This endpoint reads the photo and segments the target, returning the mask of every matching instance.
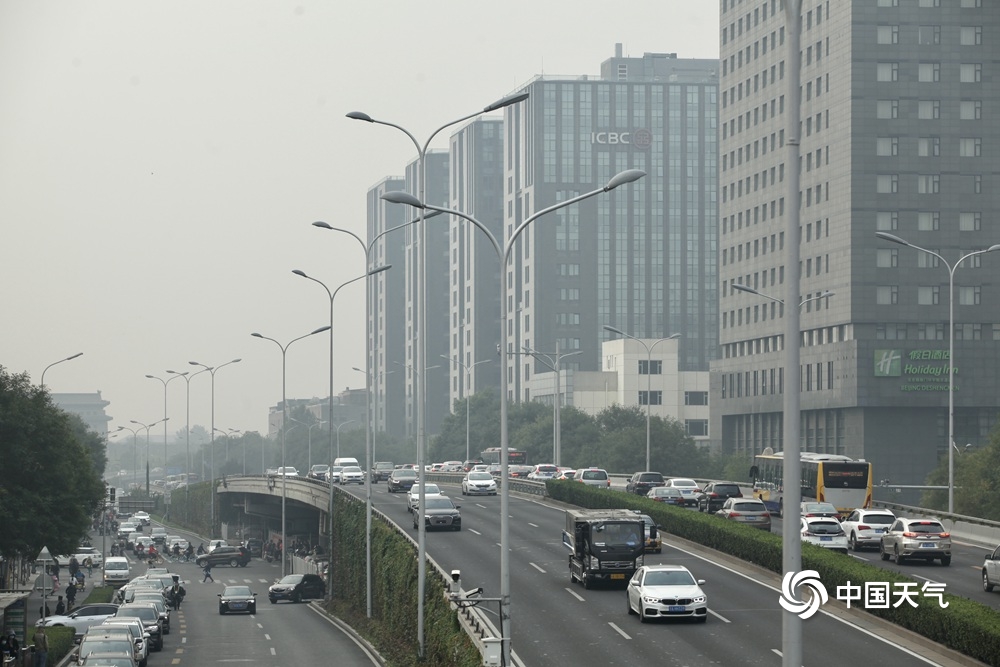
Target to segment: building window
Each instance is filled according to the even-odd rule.
[[[662,405],[662,391],[653,391],[649,392],[645,391],[640,391],[638,395],[639,397],[639,405]]]
[[[922,45],[932,45],[940,43],[940,26],[928,25],[918,27],[918,43]]]
[[[697,436],[708,436],[708,420],[685,420],[685,428],[687,435],[694,437]]]
[[[897,156],[898,152],[898,138],[894,137],[879,137],[876,142],[876,155],[888,157]]]
[[[959,153],[960,157],[981,157],[981,152],[982,142],[981,138],[959,138]]]
[[[879,62],[881,63],[877,63],[876,72],[876,78],[878,82],[894,82],[898,80],[898,63],[893,62],[887,63]]]
[[[878,248],[876,257],[877,261],[876,265],[879,268],[893,268],[897,267],[898,257],[898,250],[891,248]]]
[[[960,111],[960,120],[980,120],[981,118],[982,102],[978,100],[973,100],[971,101],[961,101],[959,109]]]
[[[881,25],[877,27],[877,43],[883,45],[898,44],[898,39],[899,27],[896,25]]]
[[[702,391],[685,391],[685,405],[708,405],[708,392]]]
[[[937,157],[940,153],[940,139],[936,137],[922,137],[918,139],[918,156],[925,157]]]
[[[940,115],[940,102],[935,100],[929,101],[925,100],[923,101],[918,101],[918,119],[926,120],[939,119]]]
[[[959,215],[959,231],[981,231],[981,213],[977,212],[961,212]]]
[[[982,64],[978,63],[964,63],[960,65],[960,83],[977,83],[981,82],[982,70]]]
[[[960,29],[960,44],[963,46],[967,46],[982,45],[982,27],[978,26],[971,27],[967,26],[962,26]]]
[[[917,175],[917,190],[918,194],[938,194],[940,190],[940,176],[936,174],[930,175]]]
[[[939,212],[917,212],[917,227],[919,231],[937,231],[939,228],[939,221],[940,217]]]
[[[940,63],[933,62],[935,63],[918,63],[918,82],[940,82]]]
[[[640,360],[638,363],[638,373],[641,375],[662,375],[662,360]]]
[[[918,286],[917,291],[917,299],[918,305],[938,305],[939,301],[939,287],[933,286]]]
[[[980,303],[981,288],[978,286],[970,286],[966,287],[958,287],[958,304],[967,306],[972,305],[979,305]]]
[[[898,100],[878,100],[876,104],[876,119],[894,119],[898,118]]]
[[[894,286],[876,286],[876,303],[879,305],[893,305],[897,303],[898,293],[898,287],[893,285]]]
[[[884,211],[876,212],[876,229],[879,231],[894,231],[898,229],[898,213],[895,211],[888,212]]]
[[[882,174],[876,176],[876,192],[882,194],[896,193],[898,189],[898,174],[886,175]]]

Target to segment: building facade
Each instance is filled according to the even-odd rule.
[[[997,419],[1000,319],[996,307],[1000,256],[972,256],[954,271],[954,294],[949,290],[949,266],[931,253],[881,240],[875,234],[887,231],[950,262],[999,241],[986,219],[995,206],[998,90],[991,83],[997,60],[1000,5],[973,0],[870,0],[847,3],[805,0],[802,7],[800,165],[788,165],[788,92],[785,18],[779,2],[721,1],[720,218],[720,358],[711,365],[712,438],[725,451],[752,455],[768,447],[782,451],[782,392],[797,386],[801,395],[801,448],[872,460],[877,479],[918,486],[947,452],[948,365],[955,365],[955,442],[982,444]],[[797,379],[783,375],[784,319],[785,271],[789,202],[786,179],[791,168],[800,168],[800,239],[801,365]],[[953,297],[955,358],[948,359],[949,308]],[[738,283],[773,297],[768,299],[734,289]],[[835,296],[815,298],[826,290]]]
[[[105,412],[105,408],[111,403],[101,397],[101,391],[91,393],[66,393],[50,394],[53,403],[61,410],[79,416],[87,426],[88,430],[95,432],[105,440],[108,436],[108,423],[112,420]]]

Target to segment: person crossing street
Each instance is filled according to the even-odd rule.
[[[211,580],[214,584],[214,579],[211,573],[212,565],[210,561],[206,561],[206,562],[203,568],[204,578],[203,576],[202,584],[209,580]]]

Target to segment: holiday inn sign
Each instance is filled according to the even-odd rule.
[[[905,354],[901,349],[879,349],[874,352],[874,377],[901,378],[900,391],[948,391],[949,353],[945,350],[913,350]],[[954,376],[958,375],[958,369],[953,367],[951,371]],[[956,384],[954,391],[960,389]]]

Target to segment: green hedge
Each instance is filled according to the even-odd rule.
[[[620,508],[640,510],[650,515],[666,532],[763,567],[780,575],[782,571],[782,540],[780,536],[747,526],[720,520],[716,516],[665,505],[636,495],[598,489],[586,485],[554,480],[547,482],[547,495],[553,499],[588,508]],[[863,610],[964,654],[990,664],[1000,664],[1000,623],[994,610],[980,603],[946,593],[943,597],[948,606],[943,609],[934,599],[918,595],[916,608],[906,603],[887,609],[864,609],[862,600],[858,604]],[[835,598],[839,587],[849,585],[864,588],[865,582],[887,582],[896,591],[895,583],[915,583],[911,589],[919,592],[921,583],[907,577],[810,544],[802,544],[802,570],[817,570],[830,598]],[[892,597],[890,605],[899,599]]]

